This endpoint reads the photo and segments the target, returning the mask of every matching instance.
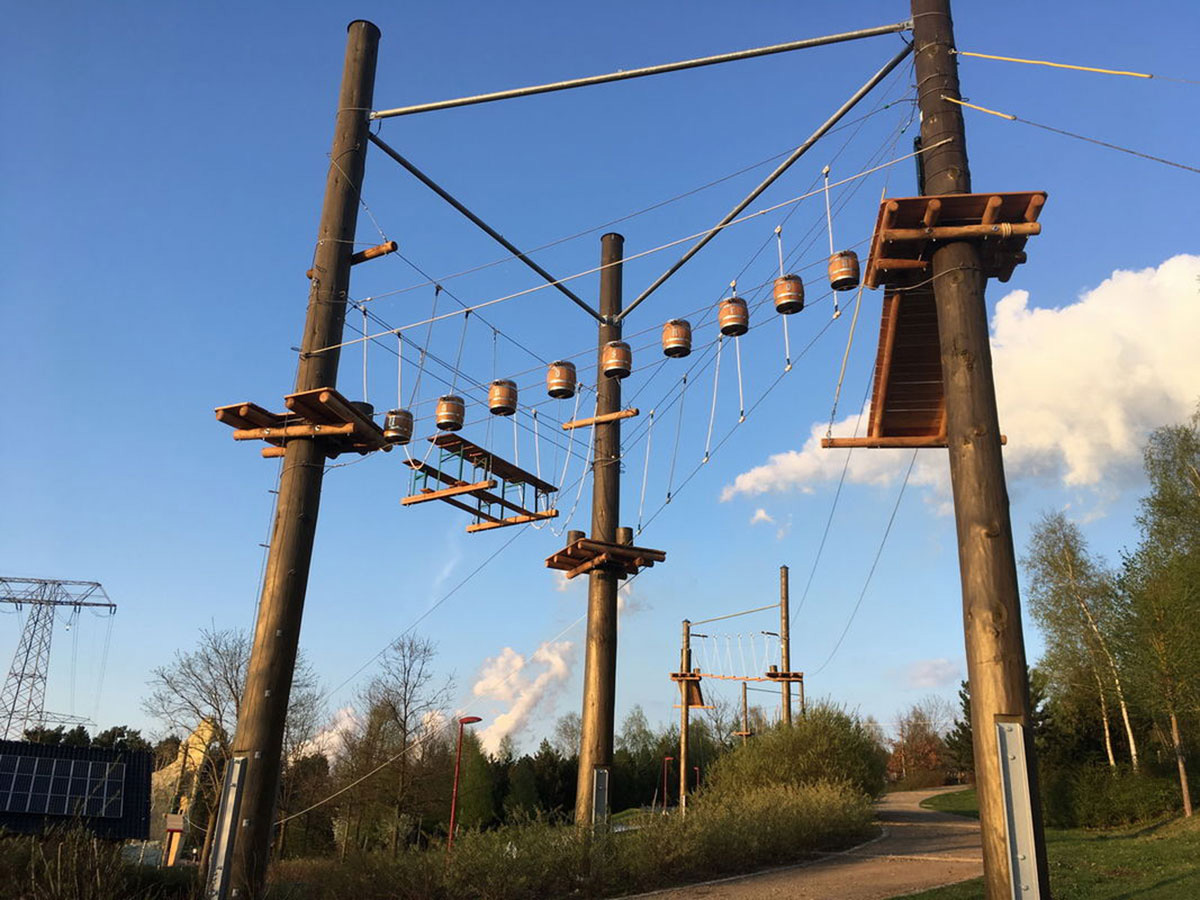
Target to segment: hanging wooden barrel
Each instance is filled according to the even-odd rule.
[[[575,395],[577,380],[575,363],[567,361],[557,361],[550,364],[547,375],[547,388],[549,396],[556,399],[567,399]]]
[[[384,436],[389,443],[404,445],[410,443],[413,432],[414,422],[412,413],[405,409],[392,409],[385,415]]]
[[[622,341],[611,341],[606,344],[602,352],[601,362],[603,374],[609,377],[621,379],[629,376],[632,368],[632,352],[630,346]]]
[[[829,259],[828,272],[831,287],[836,291],[844,291],[856,289],[860,281],[860,269],[857,254],[851,250],[845,250],[834,253]]]
[[[503,379],[494,381],[490,384],[488,396],[489,411],[493,414],[501,416],[509,416],[516,413],[518,393],[516,384],[512,381]]]
[[[663,326],[662,341],[663,352],[667,357],[680,358],[688,356],[691,352],[692,334],[690,323],[686,320],[680,319],[674,319],[669,321]]]
[[[438,429],[444,431],[457,431],[463,427],[465,412],[465,404],[462,397],[455,395],[443,395],[438,401],[436,406],[435,423]]]
[[[731,297],[720,301],[718,312],[718,321],[721,334],[728,336],[739,336],[745,334],[749,327],[749,317],[747,305],[743,299],[738,297]]]
[[[798,275],[789,274],[776,279],[774,283],[774,303],[777,313],[788,315],[800,312],[804,307],[804,284]]]

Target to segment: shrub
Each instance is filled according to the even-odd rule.
[[[796,786],[831,781],[844,782],[867,796],[878,796],[884,790],[887,754],[862,721],[839,707],[823,704],[809,709],[807,716],[794,721],[793,727],[776,727],[720,757],[709,770],[706,792],[714,795],[747,793],[758,786],[771,784]]]
[[[867,834],[873,813],[864,794],[843,784],[824,782],[802,786],[760,786],[738,795],[698,795],[685,818],[648,813],[635,820],[636,829],[592,840],[589,853],[584,830],[537,821],[490,830],[464,832],[448,858],[443,847],[403,853],[395,859],[379,855],[358,857],[343,864],[330,860],[287,861],[275,867],[273,896],[293,900],[380,900],[394,898],[507,900],[513,898],[600,897],[639,891],[802,859],[815,851],[843,847]]]
[[[1046,823],[1054,827],[1100,828],[1144,822],[1177,811],[1180,805],[1178,785],[1173,779],[1144,772],[1136,774],[1124,768],[1115,769],[1101,764],[1072,769],[1054,769],[1042,772],[1042,792]]]

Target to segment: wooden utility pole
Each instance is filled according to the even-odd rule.
[[[682,818],[686,813],[687,783],[689,739],[689,721],[690,705],[689,686],[692,682],[681,678],[679,682],[680,690],[680,712],[679,779],[679,811]],[[680,675],[692,673],[690,645],[690,621],[685,619],[682,624],[682,634],[680,668]]]
[[[742,730],[741,734],[743,746],[746,743],[750,734],[749,726],[748,703],[748,687],[747,682],[743,681],[741,686],[742,724]]]
[[[780,635],[781,671],[785,673],[791,673],[790,661],[789,584],[789,568],[784,564],[780,569]],[[785,726],[790,727],[792,722],[791,687],[790,681],[784,680],[781,685],[782,695],[782,720]]]
[[[589,574],[586,650],[583,691],[582,720],[575,815],[576,824],[591,824],[594,787],[593,780],[596,767],[612,765],[613,747],[617,640],[617,614],[618,572],[610,567],[596,567]],[[599,308],[601,315],[598,338],[595,416],[618,412],[621,402],[621,380],[603,375],[602,357],[607,343],[621,339],[622,279],[623,236],[610,232],[601,238],[601,260]],[[620,418],[594,424],[593,485],[591,540],[614,543],[620,511]]]
[[[1012,898],[1005,805],[998,745],[998,716],[1013,717],[1022,724],[1029,777],[1027,802],[1031,805],[1040,897],[1050,897],[1032,735],[1026,663],[1011,524],[1002,455],[984,293],[986,281],[976,243],[957,241],[942,244],[932,254],[932,273],[940,340],[946,414],[946,431],[958,538],[973,736],[987,899]],[[936,147],[923,155],[925,195],[971,193],[961,107],[942,98],[960,99],[960,95],[949,0],[912,0],[916,75],[923,147]]]
[[[263,892],[280,782],[282,740],[296,658],[326,456],[320,439],[307,438],[288,441],[280,481],[274,524],[247,679],[231,755],[246,760],[239,815],[232,826],[231,897],[257,899]],[[368,113],[372,105],[379,31],[371,22],[356,20],[350,24],[331,157],[315,255],[296,391],[336,386],[339,350],[320,350],[341,342],[359,202],[367,145]]]

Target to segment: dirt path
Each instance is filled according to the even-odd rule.
[[[961,789],[956,787],[888,794],[878,803],[878,817],[884,832],[875,840],[848,851],[828,855],[816,861],[757,874],[661,891],[640,896],[672,900],[707,898],[711,900],[746,900],[762,898],[788,898],[792,900],[880,900],[972,878],[983,874],[978,823],[965,818],[920,808],[919,803],[934,794]]]

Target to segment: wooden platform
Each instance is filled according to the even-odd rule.
[[[636,574],[640,569],[651,567],[657,562],[665,562],[666,552],[647,548],[598,541],[582,538],[572,543],[546,560],[546,567],[565,572],[568,579],[573,578],[599,568],[615,570],[621,579]]]
[[[805,675],[801,672],[784,672],[778,671],[776,667],[772,666],[765,674],[769,680],[778,682],[795,683],[803,683]]]
[[[1024,247],[1028,237],[1040,233],[1039,215],[1047,197],[1044,191],[991,194],[968,194],[886,199],[881,203],[864,280],[868,287],[885,286],[868,426],[866,436],[826,438],[820,444],[827,448],[945,448],[945,409],[939,329],[932,282],[931,259],[935,248],[948,241],[969,240],[977,245],[986,277],[1008,281],[1016,265],[1025,261]]]
[[[711,708],[711,706],[706,706],[702,695],[701,682],[701,676],[697,670],[692,672],[674,672],[670,673],[671,680],[677,683],[682,683],[686,692],[686,701],[689,708],[698,709]],[[676,704],[676,708],[680,708],[680,704]]]
[[[557,518],[558,511],[550,507],[550,495],[557,491],[556,487],[456,434],[442,433],[428,439],[439,449],[438,466],[412,458],[405,461],[414,471],[414,493],[401,499],[402,506],[410,506],[433,500],[439,500],[471,514],[477,520],[465,528],[470,533]],[[532,505],[528,501],[526,487],[533,491]],[[436,489],[430,483],[445,485]]]
[[[291,440],[320,438],[329,457],[334,458],[344,452],[370,453],[376,450],[391,451],[391,445],[384,438],[383,431],[372,419],[361,412],[333,388],[321,388],[285,396],[286,413],[275,413],[248,401],[215,408],[216,420],[234,428],[234,440],[262,440],[271,446],[262,453],[268,457],[282,455],[282,448]]]
[[[914,271],[929,277],[930,257],[938,245],[951,240],[971,240],[978,244],[986,277],[1008,282],[1016,265],[1025,261],[1024,247],[1028,237],[1040,233],[1041,227],[1037,220],[1046,199],[1045,191],[983,194],[966,194],[886,199],[881,203],[863,281],[869,289],[891,283],[900,276]]]

